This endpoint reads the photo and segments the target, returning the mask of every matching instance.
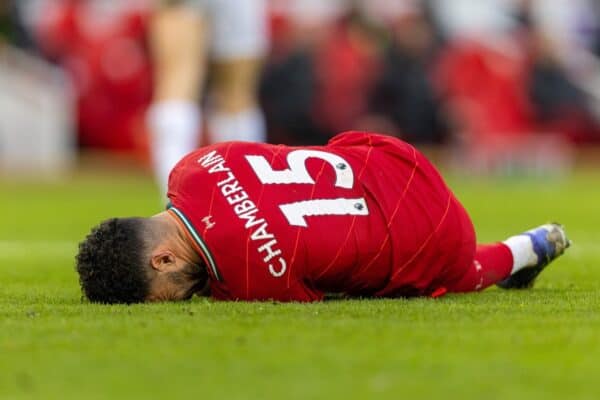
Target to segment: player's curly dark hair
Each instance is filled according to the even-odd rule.
[[[144,224],[144,218],[114,218],[102,222],[92,230],[88,236],[79,245],[79,252],[76,258],[76,269],[79,274],[79,280],[83,293],[90,301],[109,304],[118,303],[130,304],[145,301],[149,291],[149,279],[146,273],[144,257],[146,247],[142,235]]]

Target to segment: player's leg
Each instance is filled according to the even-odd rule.
[[[213,85],[211,91],[211,114],[209,118],[209,128],[213,142],[219,142],[233,140],[260,142],[266,141],[266,133],[263,115],[259,107],[256,94],[258,78],[261,64],[261,59],[245,59],[235,61],[219,62],[215,64],[211,78]]]
[[[198,99],[205,76],[206,54],[206,25],[205,18],[199,9],[179,4],[162,7],[158,10],[150,25],[149,38],[155,72],[154,100],[148,114],[148,120],[151,133],[151,148],[155,173],[162,191],[166,191],[168,176],[173,166],[186,154],[198,146],[202,120]]]
[[[212,54],[214,61],[210,80],[211,84],[209,128],[213,142],[236,140],[261,142],[267,140],[263,116],[258,104],[257,89],[263,58],[267,48],[266,5],[264,0],[246,0],[242,2],[235,0],[213,0],[211,4],[212,30]]]
[[[563,229],[559,224],[547,224],[518,235],[509,238],[502,242],[477,246],[474,261],[461,278],[447,288],[452,292],[466,292],[482,290],[494,284],[504,288],[527,288],[532,287],[536,277],[550,262],[562,254],[570,244]]]
[[[461,278],[447,285],[448,292],[469,292],[482,290],[508,277],[511,273],[513,265],[513,257],[510,248],[502,243],[494,243],[490,244],[477,245],[474,258],[468,265]]]

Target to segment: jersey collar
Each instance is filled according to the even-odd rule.
[[[185,229],[188,235],[192,240],[196,248],[210,269],[214,277],[218,282],[222,281],[222,277],[216,265],[214,258],[207,245],[197,232],[191,222],[183,213],[183,212],[170,204],[168,204],[167,209],[170,214],[176,218]]]

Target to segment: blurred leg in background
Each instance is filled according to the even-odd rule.
[[[170,170],[181,157],[199,144],[198,136],[202,122],[199,101],[199,96],[205,76],[207,32],[206,15],[183,4],[167,5],[157,10],[150,24],[149,39],[155,70],[153,103],[149,111],[148,119],[151,136],[150,143],[155,174],[162,191],[165,192]]]
[[[210,2],[212,19],[211,31],[212,33],[211,54],[214,61],[210,79],[211,87],[209,98],[209,110],[212,114],[209,118],[209,130],[213,142],[232,140],[255,141],[266,141],[266,136],[263,115],[258,105],[257,87],[268,42],[267,37],[267,14],[265,0],[214,0]]]
[[[170,2],[158,9],[150,28],[150,41],[155,67],[155,83],[154,100],[149,112],[148,119],[152,133],[151,145],[156,177],[163,193],[166,189],[169,171],[181,157],[201,144],[208,141],[216,142],[229,140],[266,141],[262,112],[258,108],[256,89],[263,56],[267,49],[266,6],[263,0],[191,0],[182,2]],[[210,64],[208,102],[208,139],[202,135],[203,119],[200,103]]]

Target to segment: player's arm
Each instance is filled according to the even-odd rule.
[[[155,79],[154,102],[171,100],[196,101],[205,73],[206,25],[205,18],[200,11],[187,5],[185,1],[160,1],[157,6],[155,14],[151,20],[149,28],[149,42],[153,64],[155,69]]]

